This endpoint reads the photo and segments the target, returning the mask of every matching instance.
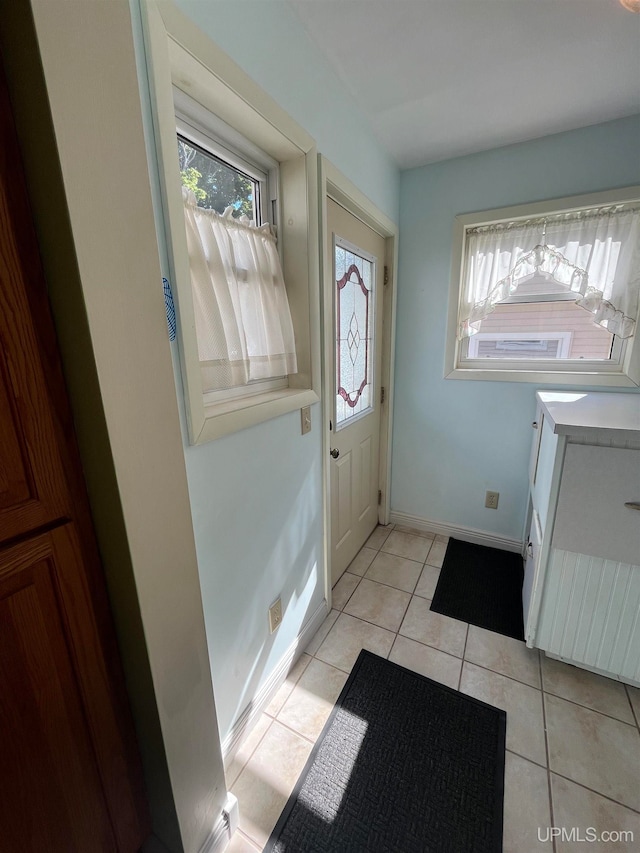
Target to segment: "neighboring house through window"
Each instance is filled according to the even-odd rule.
[[[636,347],[640,280],[640,192],[633,188],[594,196],[456,217],[446,370],[448,377],[622,385],[640,384]]]

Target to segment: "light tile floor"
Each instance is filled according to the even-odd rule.
[[[228,849],[230,853],[254,853],[263,847],[362,647],[507,711],[507,749],[505,775],[504,853],[607,851],[640,851],[640,690],[546,658],[523,643],[429,611],[448,539],[392,525],[377,528],[333,590],[333,609],[241,747],[227,771],[227,781],[240,803],[240,826]],[[634,841],[613,843],[548,839],[551,827],[578,828],[586,839],[587,829],[633,832]]]

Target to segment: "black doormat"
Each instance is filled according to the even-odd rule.
[[[430,609],[453,618],[520,640],[524,640],[522,589],[524,573],[522,557],[518,554],[502,550],[450,539]]]
[[[505,712],[363,650],[351,673],[264,850],[264,853],[501,853],[506,719]]]

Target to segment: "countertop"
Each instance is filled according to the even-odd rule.
[[[622,437],[639,439],[640,435],[640,393],[566,392],[538,391],[536,395],[556,434],[582,434],[589,430],[604,430],[617,433]]]

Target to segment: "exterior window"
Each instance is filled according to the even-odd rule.
[[[337,337],[336,344],[336,430],[371,410],[373,381],[372,337],[375,326],[374,310],[375,296],[373,291],[375,279],[374,260],[342,240],[336,239],[335,252],[335,300]]]
[[[487,213],[484,222],[481,214],[457,217],[455,254],[450,309],[447,373],[449,377],[541,381],[574,381],[583,374],[594,384],[639,384],[630,354],[635,344],[640,278],[640,199],[577,207],[567,209],[536,206]],[[597,377],[610,377],[601,383]],[[455,310],[455,341],[453,332]]]
[[[254,202],[259,193],[260,182],[178,134],[178,156],[182,185],[194,192],[197,206],[215,211],[221,214],[230,206],[234,218],[245,216],[255,225],[260,225],[259,208]],[[262,175],[262,180],[266,181],[266,175]]]
[[[141,7],[160,184],[168,279],[177,302],[177,350],[189,443],[201,444],[317,403],[321,384],[317,210],[318,206],[317,152],[313,138],[287,115],[271,98],[171,4],[143,3]]]
[[[221,125],[182,94],[179,99],[177,150],[181,180],[188,254],[195,312],[195,326],[203,393],[207,404],[288,387],[287,376],[297,371],[294,330],[274,231],[269,221],[277,206],[263,203],[269,196],[270,170],[277,173],[277,164],[271,162],[262,151],[257,154],[261,162],[249,159],[246,154],[220,142],[213,134]],[[245,139],[245,150],[252,148]]]
[[[542,332],[538,333],[524,332],[506,332],[485,333],[481,332],[472,338],[469,344],[469,358],[521,358],[525,359],[566,358],[570,349],[572,335],[568,332]]]

